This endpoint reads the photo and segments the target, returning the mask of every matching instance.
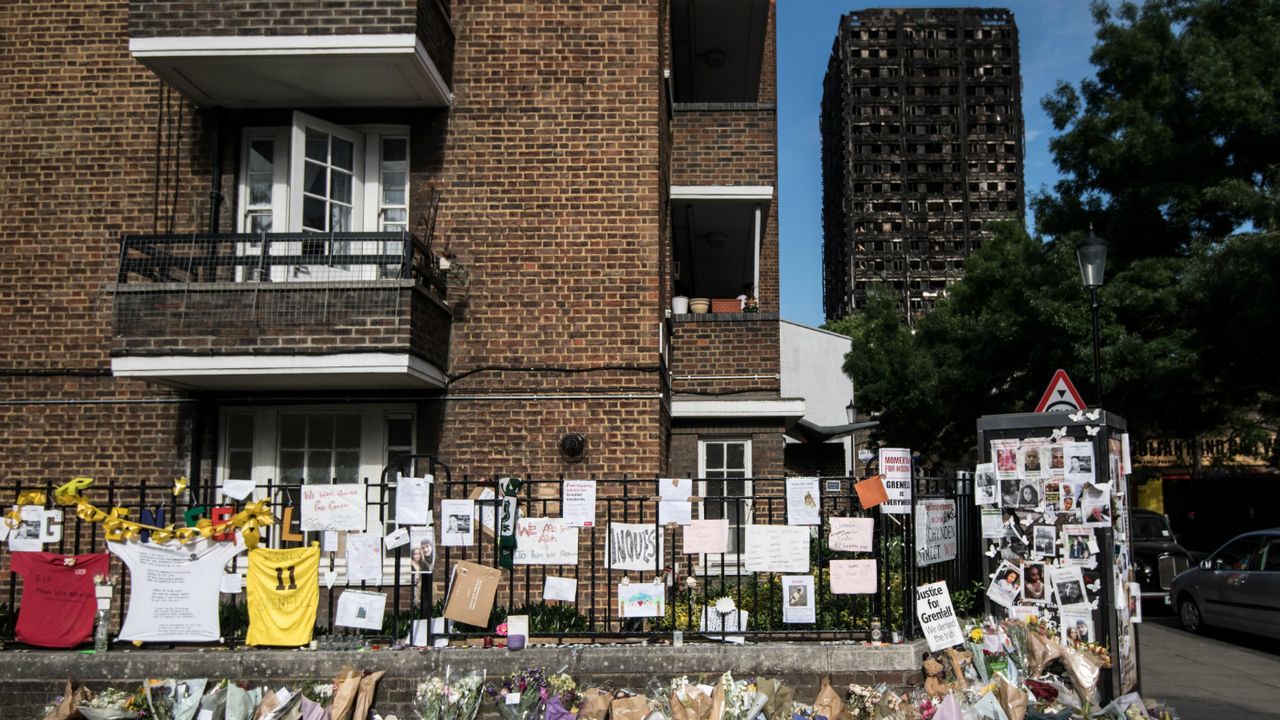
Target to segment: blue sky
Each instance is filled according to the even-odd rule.
[[[844,12],[869,7],[939,7],[984,5],[976,2],[898,0],[884,3],[858,3],[847,0],[778,0],[777,40],[779,111],[779,200],[781,255],[781,309],[783,318],[814,326],[824,322],[821,294],[821,188],[820,141],[818,118],[824,77],[839,19]],[[1094,41],[1094,28],[1087,0],[1014,0],[990,5],[1012,9],[1019,29],[1026,142],[1025,185],[1031,192],[1053,183],[1058,176],[1047,146],[1054,129],[1039,103],[1062,80],[1074,83],[1093,73],[1088,61]]]

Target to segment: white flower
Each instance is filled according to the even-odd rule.
[[[714,604],[714,608],[718,613],[725,614],[734,612],[736,610],[736,606],[732,598],[725,596],[716,600]]]
[[[692,588],[696,588],[697,584],[697,579],[693,576],[688,576],[686,579],[686,583],[687,587]]]

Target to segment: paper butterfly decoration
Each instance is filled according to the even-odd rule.
[[[1087,413],[1086,416],[1089,420],[1093,421],[1097,421],[1099,419],[1101,411],[1099,410],[1094,410],[1094,411]]]
[[[1100,426],[1087,426],[1086,430],[1087,430],[1089,436],[1092,437],[1096,436],[1100,430]]]
[[[1080,411],[1068,415],[1069,419],[1075,422],[1079,422],[1084,419],[1085,415],[1084,411]]]
[[[1067,433],[1067,429],[1064,425],[1064,427],[1059,428],[1052,431],[1052,439],[1058,439],[1063,438]]]

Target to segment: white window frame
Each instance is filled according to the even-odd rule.
[[[337,405],[301,405],[250,407],[227,406],[221,410],[218,454],[217,481],[220,489],[229,476],[228,421],[232,414],[252,413],[254,418],[253,458],[251,476],[256,486],[265,486],[268,480],[279,483],[279,448],[280,416],[287,413],[308,413],[361,414],[361,435],[359,481],[380,479],[388,449],[386,434],[386,421],[393,417],[401,419],[407,416],[412,419],[412,437],[416,438],[418,418],[413,404],[395,404]],[[263,488],[255,488],[254,499],[267,499]]]
[[[699,437],[698,442],[698,495],[705,498],[707,494],[707,457],[706,448],[708,443],[742,443],[744,447],[744,497],[751,498],[754,492],[753,473],[752,441],[751,437],[727,436],[725,437]],[[725,553],[722,558],[720,554],[698,556],[698,562],[695,572],[699,574],[718,575],[738,575],[747,574],[739,563],[737,553]],[[752,522],[754,515],[753,501],[744,502],[743,527],[748,527]],[[700,519],[705,519],[706,502],[698,503],[698,515]],[[709,478],[713,480],[721,480],[718,478]]]
[[[251,140],[268,139],[274,142],[272,201],[272,233],[301,233],[302,229],[303,180],[305,176],[305,141],[308,128],[342,138],[353,144],[352,212],[351,230],[355,232],[382,232],[382,142],[384,138],[405,139],[408,173],[412,173],[410,128],[404,125],[372,124],[342,126],[296,111],[289,126],[244,128],[242,132],[241,166],[237,180],[238,213],[236,231],[242,233],[251,233],[248,173]],[[339,280],[377,279],[380,270],[373,267],[354,269],[346,273],[327,267],[322,276],[317,267],[311,272],[295,272],[296,268],[273,266],[269,279],[273,281],[304,280],[322,277]],[[386,249],[378,247],[378,243],[354,243],[344,250],[358,254],[375,254]],[[271,254],[290,255],[301,252],[301,243],[280,243],[272,246]],[[237,255],[259,255],[263,249],[255,242],[239,243]],[[407,173],[405,193],[406,226],[411,225],[411,176]],[[252,279],[239,272],[236,281]]]

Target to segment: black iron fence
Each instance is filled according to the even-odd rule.
[[[654,478],[596,478],[596,527],[578,529],[578,564],[557,566],[521,565],[503,570],[494,607],[486,626],[450,625],[448,632],[455,638],[487,638],[508,614],[529,615],[532,636],[554,641],[688,637],[821,640],[909,637],[915,636],[914,586],[945,578],[961,606],[980,572],[980,541],[969,481],[918,480],[916,498],[950,500],[955,503],[955,558],[927,565],[918,564],[914,515],[887,515],[860,507],[851,478],[820,478],[819,525],[809,529],[809,571],[814,578],[813,623],[785,623],[781,573],[746,573],[743,541],[753,525],[784,525],[788,522],[785,478],[693,479],[692,517],[730,518],[730,552],[712,555],[685,554],[679,525],[658,525],[658,480]],[[455,475],[432,459],[424,471],[433,473],[432,510],[440,535],[441,500],[475,498],[477,521],[471,546],[438,548],[432,575],[413,573],[408,545],[384,551],[382,581],[347,584],[339,553],[322,553],[321,569],[338,573],[331,588],[321,581],[316,633],[320,646],[370,642],[391,644],[408,636],[414,620],[440,618],[451,572],[459,560],[497,567],[501,541],[492,528],[501,503],[493,481]],[[221,496],[212,486],[196,484],[192,492],[174,495],[171,488],[153,484],[101,480],[84,493],[99,508],[128,507],[131,519],[157,525],[190,523],[217,506],[240,509],[244,503]],[[322,533],[302,532],[299,484],[266,482],[248,500],[267,499],[280,524],[263,532],[262,543],[275,548],[323,541]],[[662,544],[650,570],[612,570],[606,556],[609,527],[614,523],[650,524]],[[337,598],[348,588],[386,593],[387,603],[382,630],[359,631],[334,625]],[[561,517],[563,479],[525,478],[516,495],[522,517]],[[662,581],[666,605],[660,617],[625,618],[618,607],[618,589],[625,579],[632,582]],[[863,559],[876,561],[874,593],[832,594],[829,571],[831,560]],[[395,528],[395,477],[390,473],[363,484],[368,522],[386,533]],[[45,551],[76,554],[106,551],[102,528],[79,519],[68,509],[61,540],[45,547]],[[831,551],[828,542],[831,517],[867,517],[873,522],[871,550],[857,553]],[[226,645],[242,644],[247,627],[247,610],[243,593],[222,595],[221,628]],[[14,618],[21,599],[21,578],[10,572],[0,608],[0,639],[12,641]],[[113,556],[112,575],[117,579],[111,633],[114,638],[128,604],[129,576]],[[578,585],[575,603],[542,600],[547,576],[573,579]],[[52,485],[0,484],[0,496],[13,500],[23,491],[44,490],[52,500]],[[736,609],[728,616],[707,609],[726,596]],[[247,560],[242,554],[227,569],[242,572]],[[734,625],[739,610],[747,613],[746,629]],[[416,634],[415,640],[428,644],[431,638]]]

